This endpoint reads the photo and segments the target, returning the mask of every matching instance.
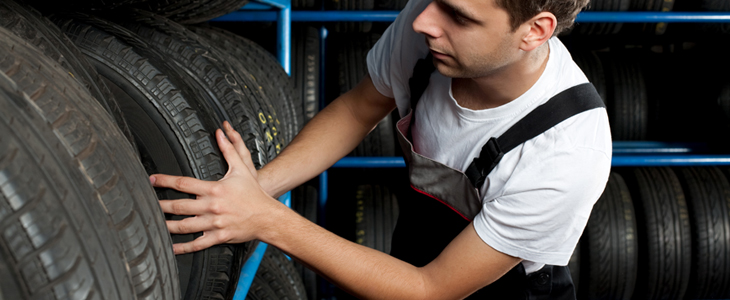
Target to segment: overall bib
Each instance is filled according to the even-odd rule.
[[[431,74],[435,69],[430,56],[419,61],[409,82],[411,93],[411,111],[397,123],[398,140],[403,150],[412,189],[406,197],[399,197],[399,218],[393,235],[391,255],[419,267],[430,263],[471,221],[483,209],[478,189],[505,153],[573,115],[591,109],[605,106],[591,84],[578,85],[555,96],[523,118],[500,137],[490,139],[479,155],[464,173],[416,153],[411,142],[410,128],[414,123],[416,104],[425,90]],[[471,295],[466,299],[523,299],[527,300],[548,299],[575,300],[575,291],[568,267],[545,265],[542,269],[527,275],[521,262],[495,282]]]

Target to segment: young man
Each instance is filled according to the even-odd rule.
[[[586,0],[432,0],[412,0],[367,56],[370,75],[351,91],[343,95],[316,116],[279,157],[257,172],[253,167],[250,156],[238,134],[226,123],[215,135],[231,169],[219,182],[205,182],[190,178],[154,175],[150,178],[154,186],[172,188],[198,196],[196,200],[160,201],[164,212],[197,217],[167,222],[171,233],[205,232],[194,242],[174,245],[176,254],[197,251],[219,243],[238,243],[258,238],[290,254],[353,295],[368,299],[461,299],[470,295],[498,299],[575,299],[567,263],[590,214],[590,210],[603,191],[610,169],[611,141],[606,111],[600,107],[582,110],[500,155],[494,168],[478,168],[477,181],[461,172],[470,170],[473,159],[484,155],[482,148],[552,98],[588,81],[554,34],[570,26]],[[353,149],[376,124],[396,107],[404,118],[398,124],[414,191],[412,198],[402,200],[401,216],[394,235],[392,256],[346,241],[302,218],[273,199],[320,173]],[[411,98],[410,78],[420,76],[423,96]],[[428,68],[414,72],[418,60],[430,54],[437,73]],[[539,113],[537,119],[551,119],[553,111]]]

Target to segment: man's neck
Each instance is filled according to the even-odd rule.
[[[547,65],[549,54],[549,48],[546,42],[540,49],[535,49],[533,53],[529,53],[527,57],[519,62],[505,68],[487,76],[475,78],[454,78],[452,81],[452,92],[455,99],[460,106],[474,110],[479,110],[493,108],[506,104],[517,98],[531,88],[537,81],[543,73]]]

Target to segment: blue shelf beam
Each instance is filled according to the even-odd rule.
[[[656,23],[660,22],[669,23],[730,23],[730,13],[726,12],[581,12],[575,22],[582,23],[619,22],[628,23]],[[329,22],[354,21],[393,22],[398,14],[398,11],[290,11],[291,22]],[[213,21],[243,22],[250,21],[264,21],[273,22],[278,20],[276,11],[249,10],[248,6],[244,6],[245,10],[240,10],[215,19]]]
[[[730,165],[730,155],[689,155],[685,154],[679,155],[667,155],[662,154],[658,155],[637,155],[615,156],[612,159],[612,167],[639,166],[699,166],[722,165]],[[405,163],[402,157],[345,157],[332,166],[334,168],[401,168],[405,167]]]

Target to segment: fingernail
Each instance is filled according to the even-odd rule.
[[[156,177],[152,176],[151,175],[149,179],[151,184],[154,185],[156,181]]]
[[[232,128],[229,122],[227,121],[224,122],[224,126],[227,130],[231,130]]]

